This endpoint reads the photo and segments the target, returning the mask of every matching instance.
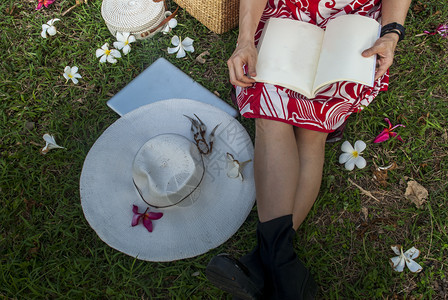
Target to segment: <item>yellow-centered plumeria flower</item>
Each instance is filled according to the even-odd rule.
[[[366,161],[361,155],[363,150],[365,150],[366,146],[365,142],[359,140],[355,142],[354,149],[350,143],[350,142],[346,141],[342,144],[341,149],[344,153],[341,154],[339,158],[339,163],[344,164],[347,170],[353,170],[356,164],[359,169],[366,167]]]
[[[242,182],[244,178],[243,179],[242,171],[245,165],[251,161],[252,160],[248,160],[243,162],[240,162],[234,158],[233,154],[227,153],[227,158],[229,165],[229,169],[226,175],[230,178],[239,178]]]
[[[43,135],[43,138],[46,143],[45,147],[41,149],[41,153],[44,154],[46,154],[49,150],[59,148],[65,148],[63,147],[58,145],[55,140],[53,136],[47,133]]]
[[[54,36],[57,32],[56,28],[54,25],[54,24],[56,21],[60,21],[61,20],[57,18],[49,20],[46,24],[43,24],[42,26],[42,30],[41,35],[43,38],[47,38],[47,32],[50,36]]]
[[[398,272],[403,272],[405,264],[411,272],[416,273],[420,272],[423,268],[417,263],[412,259],[416,259],[420,255],[420,251],[417,248],[413,247],[403,253],[403,249],[401,245],[392,245],[391,248],[397,256],[390,259],[390,263],[394,270]]]
[[[193,42],[194,42],[191,38],[187,37],[181,42],[179,37],[176,35],[172,37],[171,42],[175,47],[173,48],[167,48],[168,54],[172,54],[177,52],[176,58],[181,58],[185,57],[186,53],[186,51],[189,52],[194,52]]]
[[[118,32],[116,34],[117,41],[113,43],[114,47],[118,49],[118,50],[122,50],[124,55],[126,55],[130,52],[131,48],[129,44],[136,41],[136,38],[128,32],[122,32],[124,33]]]
[[[64,71],[63,75],[67,82],[71,79],[75,85],[76,84],[78,83],[78,79],[76,78],[82,78],[80,74],[76,72],[78,72],[78,67],[74,66],[73,67],[67,66],[66,66],[64,70]]]
[[[116,58],[120,58],[121,56],[120,52],[119,51],[115,49],[110,49],[109,51],[109,44],[107,43],[105,43],[101,48],[96,50],[96,57],[101,57],[100,59],[100,63],[108,62],[114,64],[117,62]]]

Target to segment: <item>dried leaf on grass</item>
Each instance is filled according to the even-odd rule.
[[[361,209],[361,211],[365,221],[369,220],[368,219],[368,217],[369,211],[368,213],[368,208],[363,206]]]
[[[196,57],[196,61],[197,61],[202,64],[204,64],[206,62],[206,58],[205,60],[204,56],[210,55],[209,51],[205,51],[203,52]]]
[[[389,170],[393,170],[397,168],[397,164],[394,162],[388,166],[384,167],[376,167],[372,168],[373,176],[373,177],[379,184],[383,186],[387,186],[388,182],[387,183],[388,176],[388,172]]]
[[[414,6],[412,10],[415,12],[413,13],[421,13],[421,12],[426,10],[427,8],[427,4],[420,2],[422,1],[417,1],[417,2]]]
[[[6,14],[13,16],[11,15],[14,15],[16,7],[15,6],[15,5],[11,3],[8,8],[7,6],[5,10]]]
[[[407,182],[407,188],[405,192],[405,197],[412,202],[418,207],[416,208],[421,208],[426,201],[428,196],[429,195],[427,190],[421,185],[417,182],[413,180],[411,180]]]

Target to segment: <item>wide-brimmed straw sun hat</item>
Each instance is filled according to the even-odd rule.
[[[189,99],[169,99],[143,106],[123,116],[106,129],[91,148],[84,162],[80,180],[81,204],[87,221],[103,241],[113,248],[139,259],[151,261],[170,261],[197,256],[224,243],[239,229],[252,209],[255,199],[255,189],[252,163],[248,163],[241,171],[243,180],[228,175],[230,164],[227,152],[236,160],[243,162],[253,158],[253,146],[250,138],[243,126],[233,117],[216,107]],[[141,214],[147,210],[156,217],[152,222],[152,233],[143,225],[133,226],[136,207]],[[201,135],[192,125],[194,121],[204,131],[200,122],[207,126],[206,133]],[[214,137],[209,137],[213,131]]]

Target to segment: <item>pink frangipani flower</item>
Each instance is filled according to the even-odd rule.
[[[44,5],[47,8],[49,8],[47,7],[55,1],[56,0],[38,0],[38,4],[36,8],[36,10],[40,10]]]
[[[403,142],[402,138],[395,132],[393,132],[394,129],[398,127],[405,127],[405,125],[399,124],[396,125],[392,127],[392,125],[389,119],[387,118],[385,118],[386,123],[387,122],[389,126],[388,128],[384,128],[382,132],[374,139],[373,143],[378,143],[383,142],[387,140],[392,137],[396,137],[399,140]]]
[[[426,31],[423,32],[427,34],[430,35],[434,35],[439,34],[443,37],[446,38],[448,38],[448,24],[442,24],[438,26],[434,32]]]
[[[132,210],[134,214],[132,219],[132,223],[131,224],[133,227],[139,224],[139,223],[141,219],[144,226],[149,232],[153,232],[153,227],[152,220],[156,220],[160,219],[163,215],[163,213],[159,212],[148,212],[149,208],[146,209],[144,213],[139,213],[138,210],[138,206],[134,205]]]

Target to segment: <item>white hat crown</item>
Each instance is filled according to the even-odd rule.
[[[172,206],[178,204],[189,197],[188,204],[194,201],[191,196],[194,191],[198,188],[203,178],[205,170],[203,161],[196,145],[183,136],[169,133],[156,136],[147,141],[140,149],[135,156],[133,164],[133,181],[141,197],[148,205],[159,208]]]

